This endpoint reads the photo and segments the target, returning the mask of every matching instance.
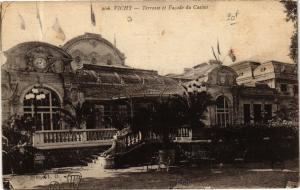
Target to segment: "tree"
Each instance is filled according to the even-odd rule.
[[[92,105],[89,103],[85,101],[82,103],[79,102],[75,105],[74,106],[71,101],[66,100],[64,101],[65,107],[60,109],[61,119],[63,120],[67,123],[72,127],[76,128],[80,128],[91,127],[90,125],[93,125],[93,122],[90,120],[93,120],[94,116],[93,118],[95,112]]]
[[[207,110],[208,106],[212,105],[215,103],[212,99],[211,95],[204,91],[202,92],[192,91],[194,92],[189,92],[185,91],[187,92],[182,96],[177,96],[177,100],[175,102],[175,108],[179,111],[177,111],[179,115],[185,123],[186,124],[191,125],[189,126],[193,128],[198,127],[203,127],[204,125],[203,121],[201,120],[205,119],[205,115],[204,114]]]
[[[157,101],[153,102],[153,106],[149,113],[150,121],[150,125],[154,131],[162,135],[163,144],[167,147],[170,143],[169,139],[170,131],[172,128],[176,128],[180,127],[180,123],[181,119],[179,115],[179,111],[175,106],[176,102],[176,98],[174,97],[170,97],[166,99],[162,99],[162,98]]]
[[[292,60],[296,63],[298,62],[298,28],[297,9],[297,1],[291,0],[284,0],[280,1],[284,6],[285,7],[286,19],[287,22],[292,21],[294,25],[294,31],[292,36],[291,37],[290,51],[289,55]]]
[[[192,128],[198,127],[202,127],[205,125],[201,120],[205,118],[204,114],[206,110],[207,112],[207,107],[213,103],[210,95],[205,92],[187,92],[183,95],[174,95],[167,98],[162,98],[155,100],[151,101],[151,106],[140,108],[137,110],[132,123],[132,127],[134,130],[141,129],[149,128],[162,136],[164,144],[167,145],[169,144],[169,137],[172,129],[176,129],[181,127],[186,124]]]
[[[118,112],[115,112],[115,113],[111,115],[111,119],[112,125],[113,127],[119,130],[126,128],[130,125],[130,117],[126,114]]]
[[[298,106],[298,101],[297,99],[293,99],[286,105],[281,105],[279,110],[276,111],[274,116],[271,122],[272,125],[285,126],[285,125],[298,126],[298,117],[299,113]]]

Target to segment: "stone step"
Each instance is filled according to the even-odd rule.
[[[101,159],[99,160],[103,159],[103,156],[100,155],[98,156],[93,160],[98,160]]]
[[[94,161],[95,160],[88,157],[86,157],[80,160],[82,161],[80,162],[85,163],[93,163]]]
[[[104,168],[102,164],[98,163],[89,163],[88,166],[88,168],[93,168],[93,169],[97,168],[102,169]]]
[[[100,152],[95,155],[101,156],[102,155],[104,151],[102,152]]]
[[[96,161],[95,159],[95,164],[100,164],[104,161],[101,159],[97,159]]]
[[[88,156],[93,159],[98,159],[98,155],[93,154],[93,155]]]
[[[96,163],[88,163],[89,168],[90,167],[94,167],[100,165]]]
[[[88,163],[88,165],[86,166],[90,167],[94,165],[94,163]]]
[[[85,166],[86,166],[90,163],[84,160],[80,160],[80,164],[84,165]]]

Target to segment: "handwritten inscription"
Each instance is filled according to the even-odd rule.
[[[237,23],[238,15],[239,15],[239,11],[237,9],[236,11],[232,13],[233,12],[229,12],[227,15],[227,17],[226,21],[230,23],[229,24],[233,25]]]

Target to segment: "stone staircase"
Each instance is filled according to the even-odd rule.
[[[101,154],[96,154],[98,155],[91,155],[92,159],[91,162],[89,162],[87,166],[91,168],[104,168],[104,158],[105,157],[101,156]]]
[[[115,142],[108,150],[104,151],[105,154],[103,156],[103,152],[91,155],[86,158],[87,165],[88,167],[103,168],[113,168],[117,165],[122,165],[127,162],[129,163],[134,160],[142,154],[147,154],[149,150],[149,146],[156,146],[162,143],[163,137],[156,133],[151,130],[135,131],[131,131],[131,130],[127,128],[118,132],[114,138]],[[179,131],[180,137],[184,136],[190,137],[191,130],[187,129],[180,129]],[[169,137],[171,141],[177,139],[175,131]]]

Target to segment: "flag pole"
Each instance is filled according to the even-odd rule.
[[[2,34],[3,24],[3,20],[5,16],[5,15],[7,8],[14,2],[7,2],[7,5],[4,7],[3,3],[5,2],[1,2],[0,13],[0,51],[2,51]]]
[[[217,43],[218,57],[219,62],[220,61],[220,57],[221,53],[220,51],[219,40],[217,38]]]
[[[218,60],[218,59],[216,55],[213,47],[210,48],[212,48],[212,52],[216,60],[217,62]]]
[[[116,35],[114,32],[114,54],[115,64],[117,61],[116,54],[117,48]]]
[[[91,22],[92,26],[96,26],[96,21],[95,14],[93,9],[92,0],[90,0],[90,9],[91,13],[90,17],[91,15],[90,19],[91,17]]]

